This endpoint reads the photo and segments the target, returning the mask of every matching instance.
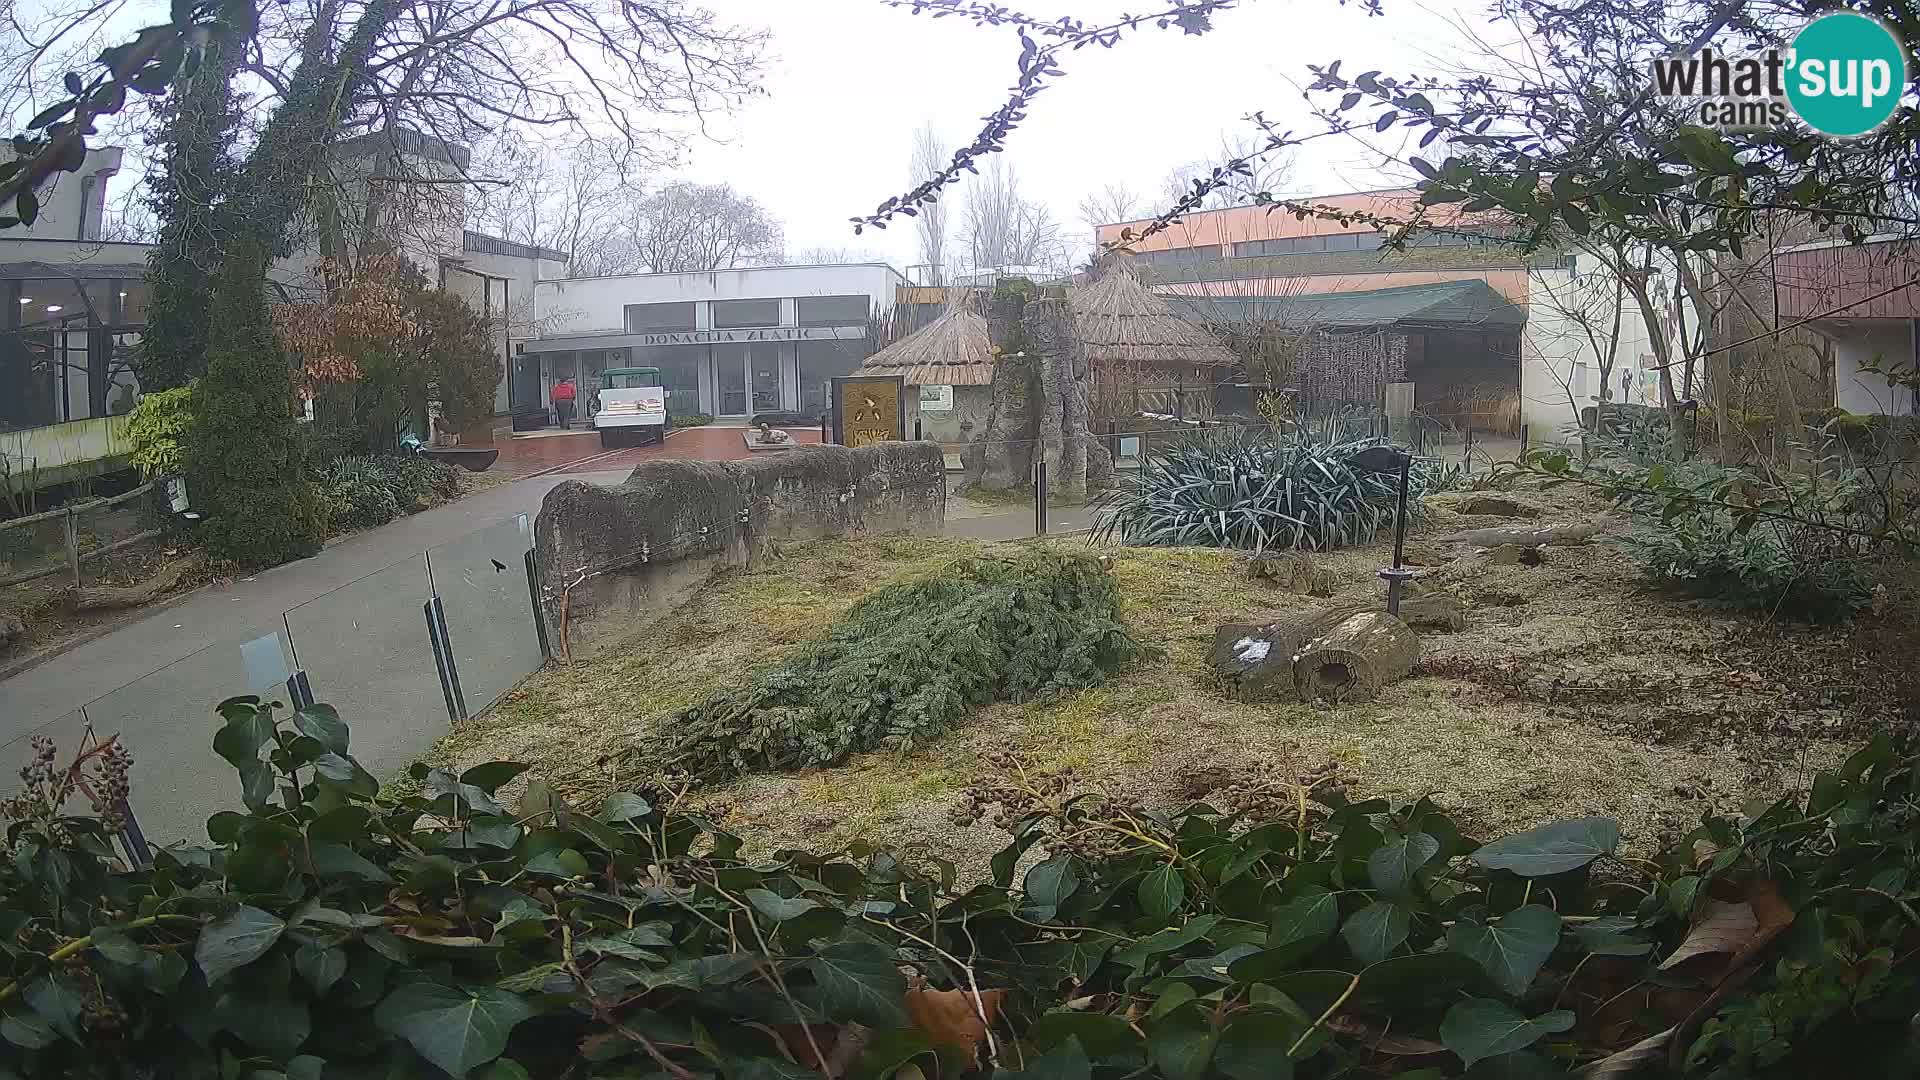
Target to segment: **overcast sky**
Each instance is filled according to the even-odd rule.
[[[1011,29],[978,27],[954,17],[937,20],[869,0],[709,0],[715,10],[737,21],[765,26],[773,33],[764,96],[711,128],[723,141],[693,143],[686,174],[703,181],[725,181],[769,205],[786,224],[789,253],[816,247],[870,249],[900,266],[916,260],[911,220],[854,238],[846,219],[905,189],[913,131],[930,121],[950,147],[971,142],[983,117],[1002,103],[1016,75],[1017,40]],[[1362,9],[1323,0],[1247,0],[1217,17],[1215,30],[1197,37],[1148,27],[1110,51],[1093,48],[1066,55],[1066,75],[1040,94],[1029,120],[1010,137],[1006,154],[1028,198],[1043,200],[1076,232],[1085,232],[1075,207],[1082,195],[1114,182],[1157,198],[1168,170],[1181,163],[1216,156],[1224,133],[1252,136],[1242,117],[1256,108],[1283,126],[1309,123],[1299,91],[1311,78],[1306,66],[1344,57],[1344,71],[1422,68],[1460,39],[1454,18],[1483,22],[1478,3],[1455,8],[1385,0],[1388,16],[1369,18]],[[1384,171],[1353,141],[1323,140],[1298,151],[1291,193],[1319,195],[1395,184],[1407,177]],[[1035,14],[1067,9],[1088,22],[1123,11],[1153,10],[1152,0],[1056,2],[1033,9]]]

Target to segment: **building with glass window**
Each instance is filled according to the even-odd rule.
[[[728,418],[791,410],[815,418],[831,409],[831,378],[852,373],[880,345],[881,329],[905,278],[890,266],[876,263],[769,267],[686,273],[621,275],[538,282],[534,290],[533,335],[515,341],[509,389],[513,411],[548,406],[552,385],[570,376],[585,390],[596,386],[600,372],[613,367],[650,366],[661,368],[670,411]]]

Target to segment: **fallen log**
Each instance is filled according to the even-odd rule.
[[[1534,528],[1518,527],[1497,527],[1466,530],[1437,538],[1440,542],[1461,543],[1484,548],[1496,548],[1508,545],[1525,548],[1553,545],[1574,545],[1586,543],[1600,532],[1600,524],[1557,524]]]
[[[1256,580],[1266,580],[1287,591],[1325,598],[1332,595],[1336,582],[1332,571],[1315,563],[1311,556],[1298,552],[1260,554],[1254,557],[1248,567],[1249,576]]]
[[[1397,617],[1376,611],[1350,615],[1322,634],[1303,645],[1294,663],[1295,688],[1302,702],[1324,699],[1336,702],[1370,701],[1384,684],[1407,676],[1420,655],[1418,638],[1409,627]]]
[[[118,609],[144,605],[179,587],[199,564],[199,558],[188,557],[168,563],[144,582],[129,586],[99,586],[74,588],[67,596],[67,607],[74,612]]]
[[[1231,699],[1246,702],[1296,700],[1295,660],[1303,645],[1364,609],[1351,605],[1332,608],[1309,608],[1218,625],[1209,663]]]

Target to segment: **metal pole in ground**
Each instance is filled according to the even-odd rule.
[[[1045,535],[1046,531],[1047,490],[1045,458],[1041,457],[1036,459],[1035,472],[1036,535]]]

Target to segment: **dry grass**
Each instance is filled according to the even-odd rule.
[[[1244,555],[1200,549],[1108,549],[1137,635],[1165,652],[1101,686],[1058,701],[990,706],[964,727],[909,755],[868,754],[835,769],[753,777],[693,795],[761,850],[797,844],[820,848],[862,837],[980,867],[1004,839],[989,826],[957,827],[949,818],[959,792],[984,776],[986,753],[1012,749],[1039,768],[1071,771],[1077,784],[1172,807],[1232,784],[1280,781],[1331,759],[1354,795],[1432,796],[1485,836],[1568,816],[1603,813],[1620,819],[1631,850],[1645,852],[1710,809],[1725,810],[1802,785],[1886,717],[1884,702],[1835,690],[1864,676],[1846,668],[1845,632],[1780,629],[1667,602],[1639,592],[1625,557],[1607,545],[1551,549],[1546,566],[1460,564],[1437,577],[1469,604],[1467,630],[1423,636],[1423,664],[1370,705],[1237,705],[1218,694],[1205,664],[1215,625],[1232,617],[1318,603],[1249,578]],[[789,545],[785,557],[718,581],[670,619],[637,637],[623,654],[543,673],[443,742],[438,757],[461,766],[497,757],[523,760],[584,802],[619,781],[602,759],[652,722],[824,629],[860,595],[986,546],[969,540],[871,538]],[[1323,558],[1340,583],[1334,604],[1373,596],[1384,545]],[[1430,535],[1491,521],[1438,510],[1426,527]],[[1555,520],[1595,518],[1599,509],[1559,495]],[[1448,554],[1416,541],[1411,556],[1436,561]]]

